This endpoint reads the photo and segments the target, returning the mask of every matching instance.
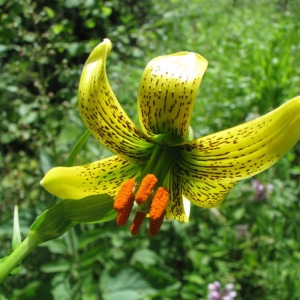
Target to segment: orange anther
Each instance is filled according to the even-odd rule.
[[[114,205],[114,209],[118,211],[117,222],[118,225],[124,225],[126,224],[130,214],[132,207],[134,203],[134,193],[133,195],[134,187],[134,179],[129,179],[122,185],[120,190],[115,200]]]
[[[131,198],[133,198],[134,184],[134,179],[132,178],[130,179],[129,179],[122,185],[120,190],[115,200],[114,205],[114,209],[118,211],[122,210],[127,206],[128,206],[131,201]]]
[[[141,183],[138,191],[136,194],[135,199],[136,201],[139,205],[145,202],[148,198],[156,184],[158,180],[157,179],[154,174],[147,174],[143,179]]]
[[[152,201],[152,203],[150,209],[150,213],[149,215],[150,219],[156,220],[160,219],[162,215],[164,215],[167,205],[169,197],[169,193],[168,190],[162,187],[159,187],[156,192]]]
[[[138,232],[142,224],[145,217],[146,217],[146,213],[140,212],[137,211],[135,215],[132,223],[130,229],[130,231],[132,235],[136,235]]]
[[[117,225],[121,226],[126,224],[131,212],[134,201],[133,198],[132,198],[131,202],[123,209],[118,211],[117,221]]]
[[[150,219],[149,229],[148,232],[149,236],[155,236],[158,232],[160,229],[164,219],[164,215],[163,213],[159,219]]]
[[[156,192],[153,199],[151,204],[149,218],[150,216],[150,223],[148,233],[151,237],[157,234],[163,222],[168,201],[169,198],[169,194],[168,190],[162,187],[159,187]]]

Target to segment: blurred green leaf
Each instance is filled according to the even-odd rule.
[[[156,264],[159,260],[159,256],[153,251],[148,249],[137,249],[139,250],[135,251],[131,259],[132,264],[136,264],[134,263],[142,265],[145,268],[147,268],[151,266]]]
[[[101,288],[103,291],[103,300],[116,300],[123,299],[140,300],[145,299],[145,297],[155,293],[155,289],[147,282],[139,272],[131,268],[127,268],[121,270],[113,276],[107,272],[103,272],[100,283]]]
[[[47,16],[51,19],[53,19],[55,16],[55,11],[49,7],[45,6],[44,9],[47,14]]]
[[[43,247],[47,247],[51,253],[56,254],[64,254],[68,252],[68,248],[67,245],[64,240],[59,239],[55,239],[47,242],[42,245]]]
[[[46,273],[56,273],[65,272],[71,269],[71,261],[62,259],[57,261],[49,263],[50,264],[45,264],[41,266],[41,270]]]

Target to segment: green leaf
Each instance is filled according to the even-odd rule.
[[[98,228],[96,229],[91,229],[81,233],[81,234],[78,238],[78,249],[83,249],[87,247],[91,244],[99,240],[100,237],[101,239],[101,230],[103,230]]]
[[[18,208],[17,204],[14,209],[14,216],[13,229],[12,246],[12,250],[15,250],[21,243],[21,237],[19,221]]]
[[[15,204],[14,213],[13,229],[12,246],[12,250],[14,251],[21,243],[21,237],[19,221],[18,208],[17,204],[16,206]],[[18,274],[20,270],[20,267],[18,266],[12,270],[11,273],[12,274]],[[1,265],[1,261],[0,263]]]
[[[62,260],[55,261],[41,266],[41,270],[45,273],[56,273],[65,272],[69,272],[71,268],[72,261],[65,259],[60,259]]]
[[[69,229],[76,224],[76,223],[69,219],[65,217],[65,212],[60,202],[54,206],[48,210],[47,210],[37,217],[37,218],[30,228],[30,236],[34,236],[39,240],[39,244],[44,242],[58,237],[64,233]]]
[[[48,17],[50,18],[48,19],[53,19],[55,16],[55,11],[49,7],[45,6],[47,7],[44,7],[45,12],[46,12]]]
[[[100,286],[102,290],[104,300],[116,300],[123,299],[140,300],[145,299],[145,296],[152,295],[157,291],[142,277],[141,273],[132,268],[127,268],[122,270],[117,274],[113,276],[107,272],[103,272],[101,279]]]
[[[107,194],[101,194],[97,195],[89,196],[79,200],[64,200],[61,202],[64,206],[67,216],[73,221],[80,223],[103,222],[110,220],[116,217],[116,213],[114,209],[113,210],[113,205],[114,201],[112,197]]]
[[[51,27],[52,30],[54,34],[58,35],[62,33],[64,29],[64,25],[63,24],[55,23],[57,24],[53,24]]]
[[[114,201],[112,197],[106,194],[100,194],[83,198],[79,200],[63,200],[37,217],[37,218],[30,228],[30,234],[37,235],[41,243],[58,237],[64,233],[77,223],[104,222],[110,220],[116,216],[116,213],[113,208]]]
[[[131,263],[135,264],[139,264],[145,268],[145,269],[155,265],[159,261],[159,257],[156,253],[156,252],[149,249],[137,249],[133,254],[131,261]]]
[[[90,131],[88,129],[79,139],[72,150],[65,165],[67,167],[68,167],[72,166],[79,152],[86,141],[90,135]]]
[[[54,254],[64,254],[68,252],[68,247],[64,239],[56,239],[54,240],[53,240],[46,242],[43,246],[49,249],[50,252]]]
[[[108,17],[112,14],[112,10],[113,11],[111,7],[108,7],[103,5],[101,8],[102,13],[107,17]]]

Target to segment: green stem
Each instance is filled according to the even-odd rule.
[[[29,235],[14,251],[1,262],[0,267],[0,283],[17,267],[18,267],[23,259],[40,243],[39,239],[33,235]]]
[[[65,165],[67,167],[68,167],[72,166],[78,154],[82,148],[86,141],[90,135],[90,131],[88,129],[78,140],[72,150],[69,156]]]
[[[68,232],[68,236],[70,241],[71,253],[74,260],[77,266],[80,261],[79,255],[77,249],[76,236],[74,228],[72,226]]]

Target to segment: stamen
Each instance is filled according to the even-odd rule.
[[[122,185],[120,190],[115,200],[114,205],[114,209],[118,211],[117,222],[118,225],[124,225],[126,224],[133,206],[134,202],[134,193],[133,195],[134,187],[134,179],[129,179]]]
[[[141,183],[138,191],[136,194],[135,198],[136,202],[140,205],[146,201],[153,190],[158,180],[153,174],[147,174],[143,179]]]
[[[168,190],[162,187],[159,187],[156,192],[152,201],[149,217],[152,219],[157,220],[155,219],[160,219],[161,216],[164,215],[165,209],[166,209],[169,198],[169,194]]]
[[[117,222],[117,225],[122,226],[126,224],[130,215],[130,213],[132,209],[134,203],[134,199],[132,198],[130,203],[123,209],[118,211],[118,214],[116,222]]]
[[[146,217],[146,213],[140,212],[137,211],[135,215],[132,223],[130,229],[130,231],[132,235],[136,235],[138,232],[142,224],[145,217]]]
[[[162,187],[159,187],[156,192],[155,194],[151,205],[149,217],[150,217],[150,223],[148,233],[151,237],[157,234],[163,222],[168,201],[169,197],[169,193],[168,190]]]
[[[154,236],[157,234],[160,229],[164,219],[165,214],[162,214],[160,218],[158,219],[150,219],[150,222],[148,232],[149,236],[153,237]]]
[[[115,200],[114,205],[114,209],[118,211],[124,209],[128,204],[133,196],[134,186],[134,179],[132,178],[130,179],[129,179],[122,185],[120,190]]]

